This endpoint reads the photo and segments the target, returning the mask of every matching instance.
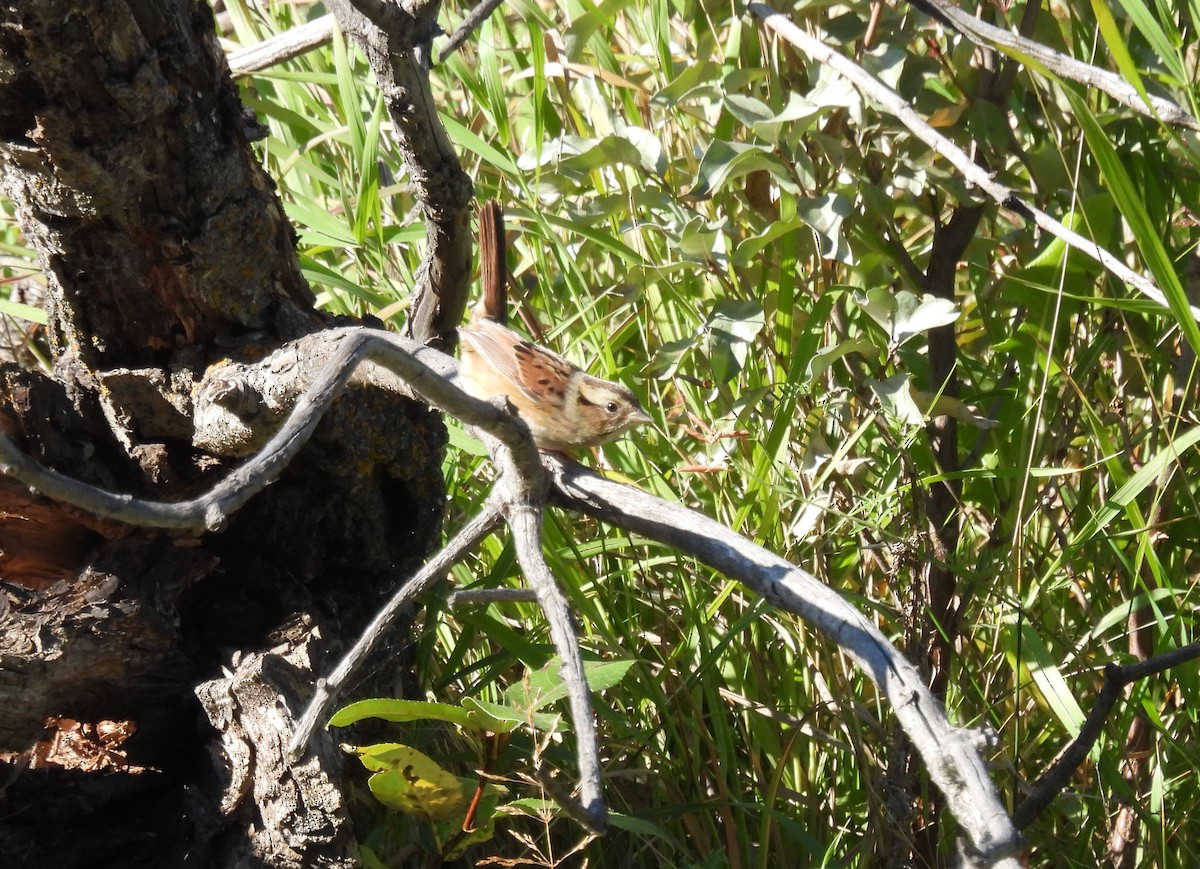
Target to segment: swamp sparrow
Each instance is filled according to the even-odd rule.
[[[594,447],[615,439],[632,428],[651,421],[629,388],[593,376],[554,353],[521,337],[503,324],[506,317],[503,228],[499,209],[492,205],[481,214],[481,259],[483,263],[483,294],[467,326],[460,330],[461,347],[460,375],[468,392],[481,399],[504,394],[527,424],[539,449],[565,451]]]

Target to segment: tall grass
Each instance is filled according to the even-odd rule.
[[[963,538],[958,552],[932,551],[923,493],[944,477],[922,431],[876,399],[870,383],[907,373],[916,388],[934,393],[922,339],[893,348],[860,299],[881,287],[921,292],[912,275],[929,257],[936,223],[973,195],[947,166],[817,65],[765,40],[733,5],[669,0],[516,2],[508,4],[433,75],[445,122],[481,197],[506,207],[518,304],[546,329],[546,342],[595,372],[630,384],[658,424],[606,449],[594,461],[661,495],[696,507],[813,571],[855,601],[918,660],[928,623],[917,582],[930,558],[945,558],[959,578],[960,615],[947,704],[957,722],[997,729],[996,781],[1013,806],[1073,735],[1096,694],[1105,662],[1129,660],[1133,614],[1146,647],[1162,650],[1195,640],[1197,505],[1193,428],[1195,326],[1184,312],[1196,291],[1197,142],[1064,83],[1021,73],[1004,110],[973,99],[973,50],[906,6],[884,6],[874,45],[864,47],[870,4],[797,4],[793,15],[888,80],[959,143],[980,142],[994,172],[1155,278],[1172,299],[1172,313],[1156,309],[1004,211],[989,210],[959,269],[958,372],[964,394],[996,427],[961,426]],[[615,810],[642,820],[584,848],[589,866],[876,866],[905,849],[906,820],[921,813],[900,772],[906,756],[889,711],[835,648],[739,587],[671,551],[570,514],[552,514],[545,549],[576,611],[589,653],[637,660],[630,676],[600,699],[607,795]],[[304,270],[329,310],[401,321],[424,235],[377,91],[361,56],[339,36],[329,46],[243,81],[243,97],[271,130],[260,152],[300,233]],[[1126,806],[1142,829],[1133,865],[1177,867],[1200,861],[1200,785],[1195,666],[1135,684],[1071,788],[1029,831],[1033,865],[1094,866],[1107,855],[1110,822]],[[1125,0],[1116,6],[1063,2],[1034,35],[1196,106],[1196,12]],[[549,654],[545,628],[532,605],[500,605],[450,612],[429,601],[421,678],[434,699],[491,695]],[[493,853],[551,865],[578,833],[571,820],[502,824]],[[453,524],[478,504],[490,473],[467,434],[456,430],[447,463]],[[252,43],[314,11],[300,3],[263,8],[230,1],[231,45]],[[497,538],[454,574],[462,585],[518,583],[512,551]],[[569,744],[524,738],[503,759],[516,768],[537,752],[571,769]],[[1148,726],[1133,775],[1123,740],[1138,715]],[[1104,7],[1101,45],[1088,19]],[[448,4],[443,21],[456,24],[465,9]]]

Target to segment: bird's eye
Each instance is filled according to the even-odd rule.
[[[618,411],[619,407],[616,402],[610,401],[605,406],[606,411],[611,414],[614,414]]]

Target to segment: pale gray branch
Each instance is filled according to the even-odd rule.
[[[960,9],[948,0],[914,0],[913,5],[950,25],[973,43],[983,48],[999,50],[1036,71],[1041,68],[1053,75],[1077,82],[1105,93],[1121,104],[1143,115],[1155,117],[1163,122],[1200,130],[1200,124],[1195,117],[1170,100],[1149,94],[1145,100],[1133,86],[1120,75],[1091,65],[1051,49],[1040,43],[981,20]]]
[[[580,800],[589,828],[602,834],[607,828],[607,810],[603,800],[599,761],[599,742],[579,642],[572,624],[568,602],[556,583],[543,555],[541,545],[541,530],[544,512],[540,505],[517,505],[510,509],[507,518],[513,537],[515,551],[523,572],[547,620],[553,642],[561,660],[561,674],[566,684],[576,737],[580,782]]]
[[[433,38],[441,33],[437,22],[440,0],[410,0],[403,7],[392,0],[329,0],[328,5],[344,31],[354,37],[364,52],[384,98],[393,126],[394,135],[424,214],[426,229],[426,252],[413,289],[411,312],[405,327],[408,337],[451,351],[465,308],[472,267],[472,239],[469,208],[473,194],[472,182],[459,163],[455,149],[440,120],[428,79]]]
[[[401,609],[443,576],[496,527],[502,516],[502,503],[494,493],[485,502],[480,511],[415,574],[401,585],[330,674],[317,682],[313,696],[297,723],[288,749],[290,758],[293,762],[301,756],[319,722],[328,714],[329,706],[336,700],[343,685],[362,663],[386,632]]]
[[[458,369],[454,360],[433,349],[387,332],[349,327],[324,333],[329,358],[311,384],[300,396],[284,424],[255,457],[233,471],[205,495],[173,503],[158,502],[105,491],[41,466],[6,438],[0,435],[0,472],[20,481],[33,491],[100,516],[135,525],[176,529],[215,530],[282,472],[307,441],[325,411],[347,380],[366,361],[376,365],[363,367],[367,380],[384,383],[380,368],[400,379],[387,384],[394,389],[405,384],[425,401],[490,434],[507,445],[524,474],[541,474],[539,458],[523,422],[495,405],[470,396],[452,381]],[[222,378],[229,373],[222,367]]]
[[[229,53],[227,58],[232,74],[236,77],[265,69],[303,54],[328,41],[333,34],[335,18],[331,13],[294,27],[282,33],[276,34],[261,42]]]
[[[940,702],[928,690],[918,671],[893,647],[875,625],[837,593],[815,577],[702,514],[637,489],[607,480],[573,463],[549,456],[544,458],[563,504],[630,531],[661,542],[746,584],[775,605],[804,619],[847,653],[884,694],[961,827],[960,851],[969,866],[1018,867],[1015,856],[1023,842],[999,799],[980,753],[981,733],[952,726]]]
[[[1153,280],[1134,271],[1097,243],[1082,236],[1020,197],[1016,192],[997,181],[951,141],[938,133],[899,95],[853,61],[802,31],[785,16],[758,2],[749,5],[750,11],[762,20],[764,26],[794,46],[841,75],[894,116],[918,138],[953,165],[970,184],[977,187],[1002,206],[1032,221],[1039,227],[1102,265],[1115,276],[1165,308],[1171,308],[1166,297]],[[1200,322],[1200,307],[1190,306],[1191,314]]]

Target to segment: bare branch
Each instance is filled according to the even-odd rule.
[[[495,405],[470,396],[452,381],[458,369],[452,358],[404,338],[381,331],[349,328],[323,333],[331,348],[329,359],[309,388],[300,396],[285,423],[255,458],[233,471],[205,495],[168,504],[105,491],[41,466],[5,437],[0,436],[0,472],[22,482],[33,491],[100,516],[135,525],[177,529],[219,529],[227,519],[280,474],[308,440],[321,417],[351,375],[367,360],[385,371],[367,367],[365,378],[393,389],[406,385],[429,403],[496,437],[509,447],[522,473],[534,477],[541,473],[538,455],[524,423]],[[387,372],[401,380],[387,382]]]
[[[1165,308],[1171,309],[1166,297],[1153,280],[1134,271],[1094,241],[1085,238],[1022,198],[1013,190],[998,182],[985,170],[977,165],[957,145],[938,133],[899,95],[851,60],[800,30],[785,16],[758,2],[750,3],[750,11],[761,19],[766,28],[843,76],[898,119],[916,136],[953,165],[969,183],[981,189],[997,203],[1033,222],[1039,227],[1102,265],[1115,276]],[[1200,308],[1194,305],[1189,307],[1193,316],[1200,322]]]
[[[592,831],[603,834],[608,824],[600,777],[598,737],[578,639],[571,624],[570,610],[566,598],[558,587],[544,559],[541,548],[541,531],[543,512],[540,506],[522,505],[509,510],[508,522],[512,531],[515,551],[525,577],[536,594],[538,603],[546,616],[553,642],[562,662],[561,674],[567,686],[577,744],[582,810]]]
[[[439,118],[428,79],[432,39],[441,33],[436,21],[440,0],[417,0],[404,9],[390,0],[332,0],[327,4],[344,31],[352,35],[361,46],[371,66],[393,122],[395,135],[425,217],[427,251],[418,272],[406,335],[450,352],[457,340],[456,329],[463,316],[471,276],[472,248],[469,208],[473,193],[472,181],[462,169],[453,146]]]
[[[1106,720],[1128,685],[1138,680],[1164,671],[1200,657],[1200,641],[1129,666],[1106,665],[1103,685],[1092,708],[1075,738],[1059,758],[1039,780],[1033,791],[1014,812],[1013,820],[1018,829],[1025,829],[1066,788],[1075,772],[1083,762],[1102,733]]]
[[[331,13],[292,28],[258,43],[229,53],[227,58],[232,74],[236,77],[265,69],[303,54],[324,43],[329,41],[334,31],[335,18]]]
[[[995,26],[966,13],[947,0],[910,0],[918,9],[952,27],[973,43],[987,49],[996,49],[1036,71],[1064,78],[1104,92],[1121,104],[1141,114],[1172,124],[1200,130],[1200,124],[1195,117],[1170,100],[1149,94],[1144,99],[1132,85],[1119,75],[1088,64],[1051,49],[1038,42]]]
[[[330,674],[317,682],[313,697],[297,722],[288,750],[290,758],[294,763],[302,755],[319,721],[325,717],[346,681],[359,667],[385,633],[400,610],[443,576],[495,528],[501,517],[501,500],[493,494],[484,504],[480,511],[415,574],[401,585]]]
[[[492,12],[502,4],[505,0],[484,0],[471,10],[451,36],[447,44],[441,48],[438,57],[439,63],[443,62],[467,41],[470,35],[490,16]]]
[[[917,670],[887,640],[876,626],[833,590],[808,573],[701,514],[633,488],[603,478],[577,465],[549,455],[545,457],[562,503],[627,530],[660,541],[743,582],[772,603],[803,618],[844,650],[883,692],[928,769],[931,780],[940,789],[966,837],[958,843],[967,865],[1017,867],[1016,855],[1023,841],[1000,801],[979,751],[982,734],[951,726],[941,705],[930,693]]]

